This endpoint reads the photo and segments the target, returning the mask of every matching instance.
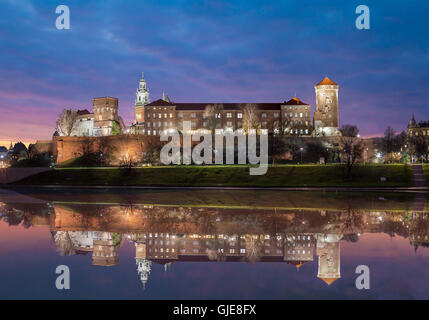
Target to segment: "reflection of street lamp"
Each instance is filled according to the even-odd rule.
[[[301,165],[302,163],[302,157],[303,147],[300,148],[301,156]]]

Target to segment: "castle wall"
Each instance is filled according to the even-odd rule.
[[[159,137],[151,137],[139,135],[122,135],[95,137],[54,137],[53,141],[54,147],[54,155],[57,165],[68,160],[92,153],[100,153],[111,156],[112,165],[119,165],[121,160],[124,160],[125,157],[129,157],[134,161],[138,161],[151,143],[159,143]]]

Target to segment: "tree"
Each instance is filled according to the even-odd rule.
[[[63,109],[59,116],[59,118],[56,123],[57,127],[57,132],[58,132],[60,136],[70,136],[76,126],[77,122],[78,115],[76,111],[71,109]]]
[[[382,142],[382,151],[386,154],[388,154],[394,151],[395,145],[394,146],[395,138],[395,133],[394,129],[390,126],[388,126],[385,131],[384,134],[384,136]]]
[[[204,120],[204,127],[208,130],[212,131],[214,133],[215,129],[219,128],[222,123],[222,120],[220,116],[222,114],[223,110],[223,105],[221,104],[214,104],[212,105],[207,105],[205,108],[203,116]]]
[[[117,121],[113,121],[112,124],[112,130],[111,135],[117,135],[121,133],[121,129],[119,123]]]
[[[257,129],[260,127],[259,114],[258,108],[256,104],[245,104],[245,105],[241,107],[242,114],[243,118],[242,129],[247,133],[252,129]]]
[[[285,158],[286,154],[289,149],[287,143],[284,141],[283,136],[279,135],[270,135],[269,138],[270,154],[272,161],[273,166],[275,162],[275,161],[280,159]]]
[[[353,125],[343,125],[340,130],[343,136],[340,139],[340,152],[347,166],[347,176],[350,177],[352,168],[357,160],[362,156],[363,151],[364,147],[361,139],[358,137],[359,131],[357,127]]]
[[[321,158],[324,158],[326,163],[329,155],[329,149],[325,146],[323,144],[319,139],[306,143],[305,149],[306,153],[306,161],[315,163],[319,163]]]
[[[416,136],[412,135],[414,136],[409,137],[408,141],[410,152],[411,155],[420,158],[426,158],[427,161],[428,146],[428,142],[427,141],[422,135]]]

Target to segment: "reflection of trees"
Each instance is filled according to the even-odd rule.
[[[44,205],[43,206],[39,205],[34,205],[30,206],[27,204],[3,204],[0,209],[0,221],[1,219],[10,226],[17,226],[21,224],[25,228],[29,228],[31,225],[31,219],[33,215],[43,215],[48,214],[49,208]]]
[[[56,232],[52,232],[52,239],[55,244],[57,248],[57,250],[60,254],[62,256],[66,256],[73,255],[76,253],[71,239],[68,231],[58,231]]]
[[[344,219],[342,224],[341,233],[344,234],[348,234],[352,235],[353,234],[362,232],[363,226],[364,225],[363,218],[363,214],[361,213],[355,212],[351,209],[349,208],[346,213],[345,212]]]

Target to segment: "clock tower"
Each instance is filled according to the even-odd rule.
[[[143,73],[142,72],[142,77],[139,83],[139,85],[136,94],[135,107],[134,105],[135,113],[135,123],[140,123],[144,121],[144,106],[150,103],[149,96],[149,92],[147,88]]]

